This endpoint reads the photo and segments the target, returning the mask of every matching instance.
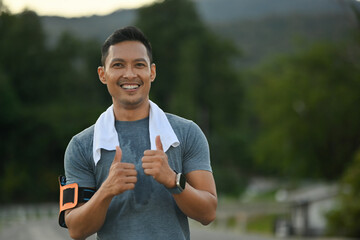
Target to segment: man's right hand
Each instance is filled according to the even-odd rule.
[[[119,146],[117,146],[115,156],[109,170],[109,174],[103,185],[109,192],[113,196],[120,194],[128,190],[134,189],[137,181],[137,172],[134,164],[121,162],[122,152]]]
[[[79,204],[76,208],[67,210],[65,214],[65,219],[70,235],[74,239],[84,239],[98,231],[104,223],[107,211],[113,197],[124,192],[124,191],[134,189],[137,178],[137,172],[134,164],[121,162],[122,154],[120,147],[117,146],[115,156],[110,168],[108,176],[102,185],[88,202]]]

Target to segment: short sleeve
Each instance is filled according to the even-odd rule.
[[[210,152],[208,142],[204,134],[198,125],[191,121],[189,125],[189,129],[186,137],[184,154],[183,157],[183,171],[185,174],[196,170],[204,170],[212,172],[210,161]]]
[[[96,184],[94,172],[94,165],[86,154],[83,147],[76,138],[72,138],[67,147],[64,160],[65,173],[67,180],[67,184],[76,183],[81,187],[95,188]]]

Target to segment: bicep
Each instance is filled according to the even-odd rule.
[[[195,189],[208,192],[216,197],[217,196],[216,189],[215,181],[212,172],[204,170],[196,170],[186,174],[186,178],[188,183]]]
[[[95,183],[94,170],[91,164],[91,160],[86,157],[84,150],[80,144],[73,138],[70,142],[65,152],[64,163],[65,172],[67,184],[72,183],[77,183],[81,187],[87,187],[94,188],[96,187]]]

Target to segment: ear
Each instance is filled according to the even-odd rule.
[[[105,67],[103,66],[99,66],[97,70],[98,72],[99,80],[104,84],[108,83],[106,82],[105,73]]]
[[[152,62],[150,69],[151,73],[150,71],[150,79],[152,83],[155,79],[156,77],[156,65],[153,63]]]

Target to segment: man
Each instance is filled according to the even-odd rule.
[[[197,125],[191,121],[162,111],[158,106],[149,100],[150,87],[156,76],[156,67],[152,60],[152,52],[151,45],[139,29],[130,26],[116,31],[106,40],[102,48],[102,66],[98,68],[99,79],[107,88],[112,98],[113,105],[101,115],[94,125],[73,137],[68,146],[65,155],[65,163],[66,185],[76,183],[80,187],[97,190],[92,197],[63,211],[66,225],[72,238],[83,239],[97,232],[98,239],[137,239],[190,239],[189,227],[187,216],[206,225],[215,219],[217,203],[216,187],[211,170],[208,145],[206,138]]]

